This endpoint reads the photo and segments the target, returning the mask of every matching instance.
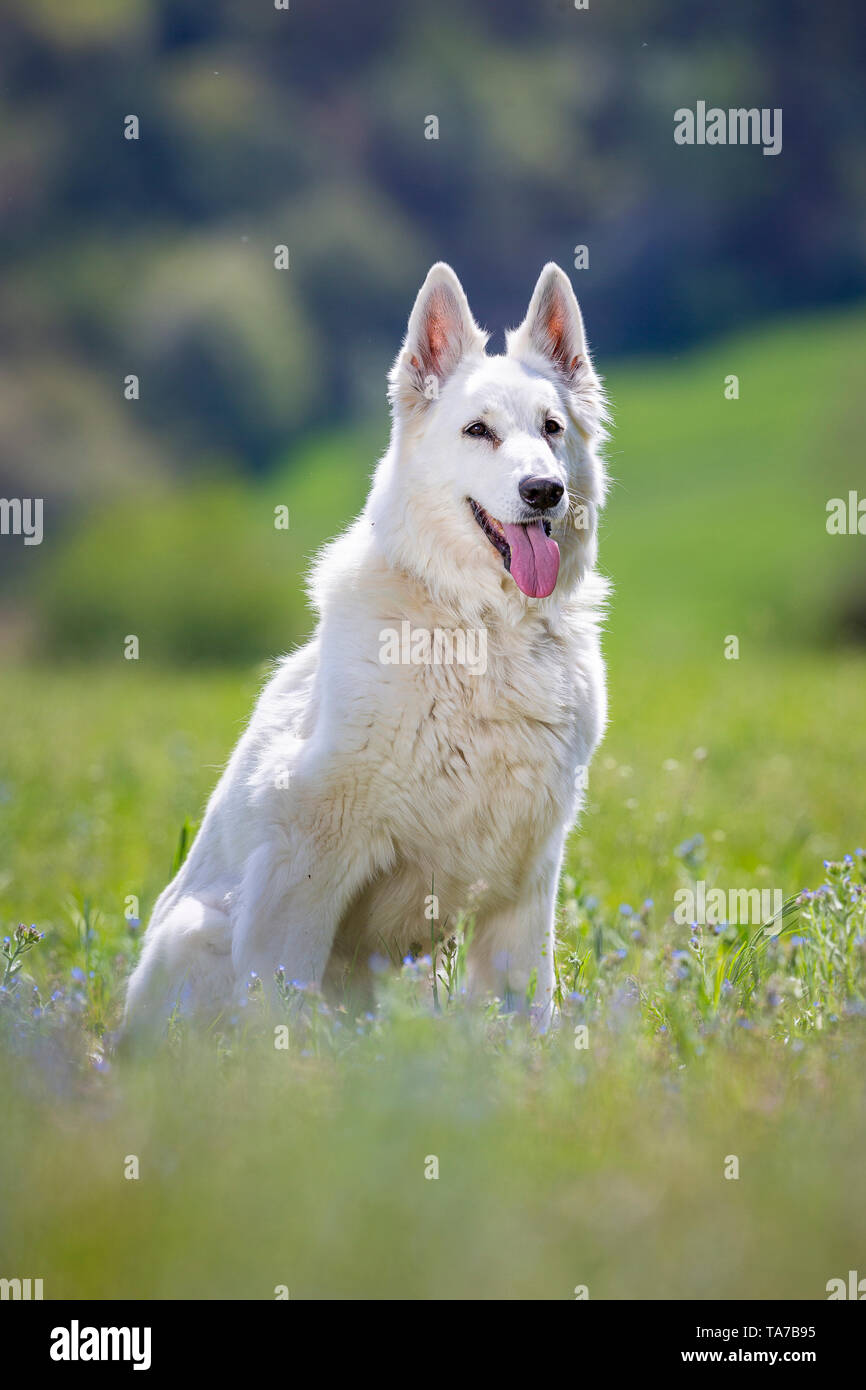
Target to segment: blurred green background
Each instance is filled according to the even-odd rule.
[[[295,0],[288,11],[231,0],[8,0],[0,20],[0,250],[6,270],[0,289],[0,496],[43,496],[47,539],[40,548],[0,542],[0,652],[62,659],[115,658],[125,632],[139,633],[145,661],[249,662],[285,649],[309,628],[297,581],[311,552],[356,510],[387,434],[383,386],[417,287],[434,258],[452,261],[498,348],[503,328],[520,320],[540,265],[552,258],[570,270],[616,410],[610,466],[616,481],[602,555],[620,596],[614,634],[644,631],[645,616],[687,583],[696,631],[737,592],[737,623],[783,639],[863,628],[852,546],[821,541],[821,506],[853,480],[860,324],[850,308],[866,296],[863,29],[855,3],[835,5],[832,26],[814,4],[734,0],[721,11],[662,0],[577,11],[570,2],[321,5]],[[696,103],[783,108],[783,152],[766,158],[757,147],[685,147],[673,143],[673,111]],[[721,380],[731,371],[743,379],[739,404],[724,401]],[[290,507],[291,532],[273,532],[273,505]],[[274,246],[289,247],[290,269],[274,269]],[[139,376],[140,399],[124,399],[124,380]],[[588,247],[589,268],[574,270],[575,247]],[[124,139],[127,116],[138,116],[139,139]],[[429,115],[439,118],[439,139],[424,138]]]
[[[828,890],[829,909],[761,957],[748,990],[728,977],[722,938],[698,958],[672,919],[674,891],[695,881],[797,892],[866,840],[866,537],[826,533],[826,502],[866,486],[862,460],[866,310],[866,35],[858,5],[732,1],[721,8],[655,0],[576,11],[571,3],[321,4],[292,0],[289,12],[235,0],[7,0],[0,18],[0,496],[45,498],[44,543],[0,536],[0,916],[44,931],[13,994],[0,990],[3,1100],[1,1274],[48,1278],[47,1296],[265,1297],[282,1281],[300,1296],[564,1297],[588,1278],[594,1297],[822,1297],[826,1279],[863,1265],[866,1216],[856,1169],[862,1152],[866,932],[860,882]],[[542,1046],[501,1020],[437,1019],[393,1001],[351,1044],[307,1041],[278,1062],[220,1034],[217,1075],[181,1049],[134,1076],[111,1062],[109,1043],[141,927],[169,872],[182,825],[197,819],[271,661],[311,629],[301,581],[313,552],[357,511],[388,432],[383,383],[423,273],[438,257],[452,262],[497,349],[548,258],[570,271],[612,402],[611,494],[601,527],[601,566],[615,587],[606,638],[612,713],[559,903],[562,972],[583,961],[571,1008],[594,1029],[590,1053],[575,1054],[568,1032]],[[674,145],[673,112],[696,103],[783,108],[783,153]],[[718,1182],[727,1152],[746,1155],[743,1183]],[[146,1182],[122,1181],[125,1153],[142,1153]],[[426,1153],[441,1152],[447,1183],[422,1180]],[[140,376],[140,400],[123,399],[127,374]],[[290,270],[274,270],[275,245],[289,246]],[[140,660],[122,658],[128,633],[140,638]],[[140,118],[140,140],[123,139],[128,114]],[[290,529],[274,529],[276,506],[289,507]],[[439,141],[424,140],[427,116],[439,117]]]

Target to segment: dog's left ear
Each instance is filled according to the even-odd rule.
[[[538,354],[554,368],[558,376],[570,387],[591,368],[580,309],[569,279],[559,266],[550,261],[542,270],[534,290],[524,323],[507,333],[507,348],[510,355],[526,359]]]
[[[487,336],[475,322],[459,279],[447,263],[439,262],[431,268],[417,296],[409,321],[406,339],[389,374],[389,395],[394,405],[416,410],[426,407],[437,398],[442,386],[463,358],[470,354],[483,354]]]

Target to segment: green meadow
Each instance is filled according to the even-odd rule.
[[[827,1281],[866,1262],[862,1161],[866,1139],[866,646],[866,536],[827,534],[826,503],[861,486],[866,403],[859,379],[866,311],[800,317],[672,359],[612,364],[606,377],[615,421],[606,453],[612,482],[601,531],[601,566],[613,583],[607,638],[611,725],[591,771],[587,807],[571,842],[560,905],[561,1026],[539,1039],[520,1018],[466,1004],[460,941],[435,958],[436,1000],[420,963],[384,981],[377,1013],[358,1019],[288,989],[279,1048],[257,996],[201,1039],[175,1020],[159,1056],[125,1061],[111,1051],[125,980],[151,908],[236,739],[270,661],[310,630],[301,579],[312,552],[357,509],[386,434],[384,412],[373,424],[301,442],[262,482],[241,484],[232,476],[104,507],[24,566],[18,593],[32,617],[29,655],[5,661],[0,678],[0,912],[8,942],[1,965],[0,1274],[44,1278],[46,1298],[272,1298],[281,1286],[293,1297],[340,1298],[592,1298],[824,1298]],[[758,926],[676,920],[677,893],[701,883],[719,889],[779,891],[785,911]],[[139,635],[140,660],[123,660],[124,636]],[[288,531],[272,524],[279,505],[290,508]]]

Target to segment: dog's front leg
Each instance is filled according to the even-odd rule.
[[[556,896],[565,837],[558,833],[530,869],[513,904],[480,921],[470,945],[468,962],[471,992],[476,995],[493,993],[511,1010],[530,1012],[539,1031],[546,1031],[553,1019],[555,983],[555,914]]]
[[[373,833],[362,837],[353,822],[347,798],[332,791],[327,798],[317,788],[293,786],[292,816],[288,822],[270,821],[267,837],[247,858],[239,893],[232,950],[235,973],[241,990],[249,981],[251,971],[257,974],[267,989],[272,986],[275,971],[281,967],[289,980],[321,987],[339,921],[353,897],[375,872],[380,862]]]

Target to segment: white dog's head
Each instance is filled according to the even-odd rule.
[[[538,600],[561,596],[574,587],[595,560],[597,510],[604,498],[604,474],[594,446],[603,433],[604,399],[589,358],[580,311],[568,277],[552,262],[542,270],[523,323],[507,334],[507,354],[493,357],[485,353],[486,335],[475,323],[459,280],[449,266],[439,262],[430,270],[411,312],[407,336],[388,379],[395,423],[391,447],[378,474],[369,506],[378,535],[393,561],[417,575],[441,598],[473,595],[472,607],[514,596]]]

